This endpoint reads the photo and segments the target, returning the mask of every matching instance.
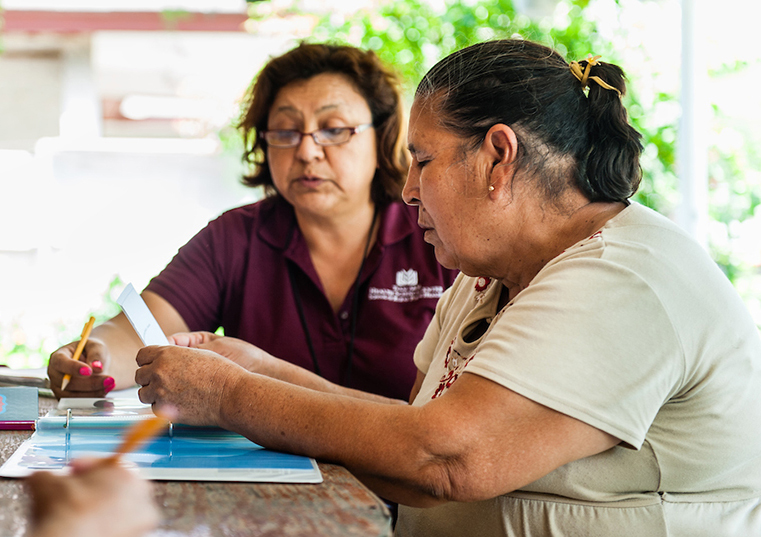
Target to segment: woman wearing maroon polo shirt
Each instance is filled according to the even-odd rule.
[[[372,54],[352,47],[304,44],[268,62],[250,89],[239,124],[246,144],[245,158],[252,168],[247,184],[264,187],[269,197],[258,203],[228,211],[199,232],[146,288],[142,296],[166,334],[224,329],[225,334],[252,343],[264,351],[319,375],[328,381],[393,398],[407,399],[415,379],[414,348],[432,317],[437,299],[452,282],[457,272],[441,268],[417,223],[416,211],[399,201],[409,159],[403,146],[401,102],[394,75]],[[135,356],[141,345],[123,314],[95,328],[79,363],[72,360],[74,342],[52,353],[48,373],[57,396],[97,397],[134,384]],[[65,373],[73,378],[64,392],[58,388]]]

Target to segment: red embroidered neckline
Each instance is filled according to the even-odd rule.
[[[477,292],[481,292],[485,290],[489,285],[491,281],[491,279],[486,277],[480,277],[476,279],[475,289]]]

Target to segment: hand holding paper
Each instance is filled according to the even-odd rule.
[[[242,367],[212,351],[175,346],[145,347],[138,352],[136,359],[139,367],[135,375],[135,381],[143,387],[138,391],[140,399],[143,403],[174,408],[177,412],[176,421],[187,425],[219,426],[221,419],[220,413],[230,393],[231,387],[237,383],[241,376],[248,374]]]
[[[145,346],[153,345],[168,345],[169,343],[160,326],[143,300],[130,282],[126,287],[116,301],[120,306],[131,324]]]

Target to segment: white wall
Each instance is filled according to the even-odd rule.
[[[103,306],[103,294],[116,274],[141,288],[164,267],[181,245],[223,210],[257,199],[260,192],[242,186],[240,155],[223,151],[217,133],[237,116],[239,99],[266,59],[291,47],[287,39],[261,39],[248,34],[146,32],[104,32],[93,35],[63,36],[4,35],[5,54],[0,55],[0,363],[18,367],[17,358],[7,356],[16,344],[55,350],[60,339],[76,338],[87,315]],[[178,100],[197,109],[190,117],[166,117],[137,122],[118,117],[103,121],[101,105],[131,97]]]

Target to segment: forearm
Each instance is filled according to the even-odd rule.
[[[136,357],[137,353],[144,345],[124,314],[120,314],[96,328],[93,333],[97,337],[101,337],[109,350],[111,358],[107,373],[115,378],[117,390],[135,386],[135,372],[137,368]],[[170,334],[178,332],[185,332],[189,329],[183,318],[171,304],[160,296],[149,291],[145,291],[141,295],[156,320],[165,334]]]
[[[399,404],[406,405],[407,402],[337,385],[303,368],[279,359],[273,358],[262,373],[271,378],[324,393],[339,395],[386,404]]]
[[[226,358],[250,372],[262,375],[298,386],[325,393],[343,395],[359,399],[369,400],[389,404],[406,404],[406,402],[363,392],[363,391],[343,387],[329,381],[310,371],[270,354],[252,343],[233,337],[218,336],[209,332],[194,332],[172,334],[171,341],[181,347],[209,350]]]
[[[443,501],[444,492],[441,483],[447,478],[441,474],[440,466],[425,448],[420,408],[356,399],[343,395],[319,393],[257,375],[251,375],[226,389],[220,419],[222,427],[235,431],[268,448],[296,453],[344,465],[385,498],[413,505],[428,506]]]
[[[300,454],[344,465],[384,497],[412,505],[428,506],[441,501],[476,501],[492,498],[523,487],[568,462],[602,452],[619,443],[615,437],[524,397],[492,381],[466,373],[441,396],[419,406],[387,404],[313,390],[254,373],[212,351],[171,347],[144,347],[137,356],[141,400],[145,403],[174,406],[180,422],[192,425],[216,425],[238,433],[267,448]]]
[[[96,327],[93,331],[91,337],[102,341],[108,349],[110,360],[104,372],[116,380],[115,389],[124,389],[135,385],[134,377],[137,366],[135,359],[137,352],[143,345],[141,341],[124,315],[120,315]]]
[[[443,396],[420,406],[389,405],[316,392],[244,372],[232,385],[222,406],[221,424],[265,446],[342,464],[379,494],[390,500],[423,507],[446,501],[477,501],[495,497],[523,487],[568,462],[599,453],[616,445],[618,439],[586,424],[543,406],[486,379],[466,374]]]

